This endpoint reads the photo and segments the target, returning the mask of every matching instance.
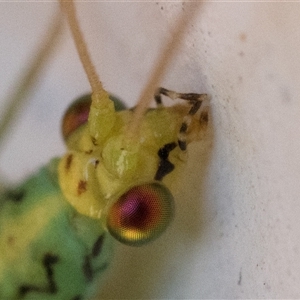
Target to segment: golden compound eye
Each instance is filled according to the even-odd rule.
[[[74,101],[69,107],[66,112],[63,118],[62,125],[62,132],[64,140],[67,140],[70,135],[79,127],[87,122],[89,114],[91,102],[91,96],[89,95],[85,95]]]
[[[173,217],[174,213],[174,203],[172,194],[166,187],[159,183],[154,182],[133,187],[121,196],[112,206],[109,211],[107,218],[107,226],[109,231],[116,239],[125,244],[133,246],[140,246],[156,238],[166,229]]]
[[[63,118],[62,125],[62,132],[65,142],[68,138],[75,130],[88,121],[89,114],[91,102],[91,95],[87,94],[79,98],[72,103],[67,110]],[[109,98],[114,102],[115,110],[118,111],[126,109],[125,105],[119,99],[114,96],[110,95]]]

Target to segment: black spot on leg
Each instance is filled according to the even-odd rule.
[[[202,103],[203,102],[197,101],[194,103],[193,104],[189,112],[188,111],[189,116],[190,114],[191,116],[196,114],[196,113],[199,109]]]
[[[199,101],[199,98],[204,95],[203,94],[193,93],[178,93],[178,98],[185,100],[186,100],[192,103],[192,104],[196,102],[201,102],[203,101]]]
[[[162,94],[166,96],[169,96],[169,93],[170,91],[162,87],[158,88],[156,93],[158,94]]]
[[[20,203],[24,198],[26,194],[25,191],[26,190],[20,190],[16,191],[10,190],[5,192],[4,197],[16,203]]]

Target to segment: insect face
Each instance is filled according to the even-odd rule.
[[[85,97],[76,103],[67,111],[63,123],[63,134],[68,150],[64,156],[53,160],[18,188],[6,191],[1,201],[1,247],[2,251],[0,275],[6,280],[1,280],[0,297],[4,299],[25,299],[40,298],[46,295],[53,299],[84,299],[89,296],[89,290],[95,290],[102,273],[110,262],[112,236],[126,245],[140,246],[158,237],[167,227],[174,215],[173,187],[180,177],[181,166],[185,164],[185,158],[189,143],[194,140],[207,124],[207,111],[200,108],[206,98],[206,94],[180,94],[161,88],[154,95],[157,107],[151,109],[141,99],[134,108],[127,110],[104,90],[93,69],[93,64],[83,61],[92,89],[92,96]],[[172,99],[181,98],[184,103],[170,107],[164,107],[161,100],[162,94]],[[71,19],[70,24],[77,40],[79,28]],[[72,1],[61,1],[62,6],[67,5],[71,11]],[[79,51],[79,56],[83,60],[89,56]]]
[[[144,116],[136,136],[132,137],[128,131],[128,126],[133,118],[134,110],[124,110],[116,111],[115,106],[120,105],[108,98],[100,102],[94,101],[88,115],[87,111],[91,103],[91,98],[84,97],[74,103],[67,112],[63,124],[63,130],[70,150],[61,161],[59,169],[61,187],[68,201],[81,213],[90,217],[100,219],[116,238],[125,243],[133,245],[140,245],[158,236],[166,227],[173,216],[173,197],[170,191],[161,181],[171,173],[178,175],[182,161],[182,150],[178,144],[178,132],[186,130],[187,126],[193,125],[192,131],[199,130],[201,124],[192,118],[189,122],[194,124],[186,124],[182,121],[189,112],[189,108],[184,106],[175,106],[170,108],[160,107],[156,109],[149,109]],[[103,107],[103,101],[107,101],[107,106]],[[82,124],[85,120],[88,124]]]

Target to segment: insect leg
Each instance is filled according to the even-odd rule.
[[[186,138],[188,129],[191,123],[193,116],[197,113],[200,108],[203,101],[207,100],[207,94],[187,93],[178,93],[161,87],[156,90],[154,97],[156,103],[158,107],[163,106],[162,102],[161,95],[164,95],[168,97],[173,100],[178,99],[187,100],[191,107],[187,115],[183,119],[178,135],[178,142],[179,148],[183,151],[185,151],[187,146]],[[207,121],[207,111],[206,113],[201,114],[200,118],[200,122]]]

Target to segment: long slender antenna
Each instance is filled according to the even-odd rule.
[[[55,13],[55,19],[52,21],[51,28],[39,47],[39,50],[35,56],[34,60],[30,64],[27,70],[19,81],[19,86],[13,90],[12,94],[8,96],[6,103],[8,103],[8,107],[4,111],[3,117],[1,118],[0,125],[0,147],[2,146],[11,125],[15,119],[19,111],[24,105],[28,99],[28,95],[36,80],[41,70],[44,66],[46,61],[50,55],[53,51],[56,45],[61,31],[62,25],[62,17],[60,12]]]
[[[127,134],[127,138],[132,139],[137,136],[141,121],[146,110],[152,100],[155,90],[166,71],[177,51],[188,26],[194,18],[198,10],[198,6],[200,2],[197,1],[190,4],[186,13],[189,17],[182,15],[179,20],[172,33],[172,39],[167,43],[152,72],[148,83],[142,92],[140,97],[131,122],[128,127]],[[99,94],[106,93],[100,81],[90,57],[83,35],[78,25],[74,4],[72,0],[60,0],[62,8],[66,14],[70,25],[71,30],[77,49],[80,58],[90,83],[94,95]]]
[[[198,10],[198,6],[202,3],[197,1],[192,3],[191,2],[186,13],[186,15],[182,15],[178,21],[171,34],[172,38],[165,46],[160,56],[151,73],[150,79],[140,95],[138,103],[135,109],[132,121],[129,125],[128,131],[129,137],[136,136],[142,119],[145,112],[149,106],[153,98],[154,93],[170,64],[172,60],[179,48],[181,40],[182,40],[187,29],[189,24],[191,24],[195,17]],[[188,18],[185,16],[188,15]]]
[[[60,0],[61,5],[67,17],[76,47],[82,64],[89,81],[93,93],[96,94],[101,93],[105,91],[100,80],[95,68],[91,60],[90,55],[88,50],[81,30],[78,24],[75,8],[74,4],[72,0]]]

